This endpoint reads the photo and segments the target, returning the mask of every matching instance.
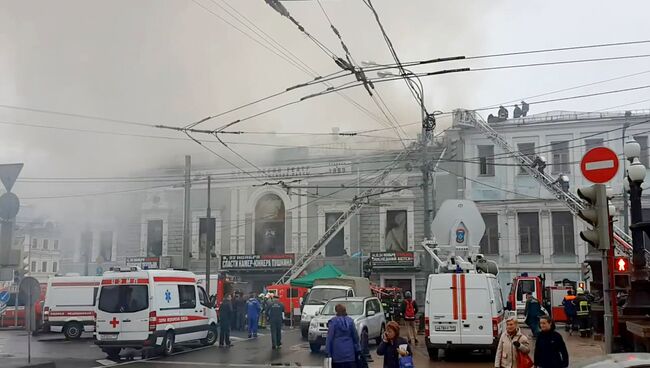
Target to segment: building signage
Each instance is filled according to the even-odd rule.
[[[165,269],[171,267],[171,261],[169,257],[126,257],[126,267],[139,267],[142,269]]]
[[[415,268],[415,259],[414,252],[372,252],[370,256],[373,268]]]
[[[221,255],[221,270],[282,270],[290,268],[294,265],[294,254],[279,254],[275,255]]]

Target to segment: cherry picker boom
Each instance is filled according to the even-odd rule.
[[[453,118],[454,124],[475,128],[479,130],[484,134],[496,145],[506,152],[515,160],[520,164],[522,169],[529,175],[537,181],[560,201],[566,205],[574,216],[578,216],[578,211],[585,207],[581,199],[577,196],[569,191],[565,191],[559,186],[554,178],[540,170],[534,168],[534,160],[515,149],[493,128],[486,122],[475,111],[460,109],[453,111]],[[623,256],[632,257],[631,237],[620,228],[614,224],[614,234],[613,234],[615,250],[618,255]],[[649,254],[646,250],[646,260]]]
[[[340,216],[311,247],[308,252],[298,258],[293,266],[285,272],[279,280],[274,284],[284,284],[288,283],[299,275],[306,268],[308,264],[316,258],[321,251],[338,232],[364,205],[363,199],[380,193],[381,188],[369,188],[360,193],[354,200],[349,209],[344,212]],[[374,179],[370,187],[381,184],[395,167],[409,154],[414,150],[402,150],[391,163],[382,170],[381,174]]]

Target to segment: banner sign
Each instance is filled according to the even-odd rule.
[[[126,267],[139,267],[142,269],[165,269],[171,267],[171,261],[169,257],[126,257]]]
[[[284,270],[294,266],[294,254],[278,254],[274,255],[221,255],[221,270]]]
[[[415,259],[414,252],[372,252],[370,257],[372,266],[374,268],[415,268]]]

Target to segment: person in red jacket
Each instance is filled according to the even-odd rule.
[[[415,322],[416,316],[418,312],[418,307],[416,301],[412,299],[411,291],[407,291],[405,294],[405,298],[402,304],[401,310],[405,323],[407,330],[408,341],[410,344],[413,340],[416,344],[418,343],[415,326]]]

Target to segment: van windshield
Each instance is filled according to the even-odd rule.
[[[110,313],[130,313],[140,311],[148,308],[148,287],[145,285],[111,285],[109,286],[104,286],[101,288],[98,306],[99,310]]]
[[[307,305],[323,305],[332,299],[347,296],[347,290],[341,289],[317,288],[319,289],[312,289],[305,303]]]

